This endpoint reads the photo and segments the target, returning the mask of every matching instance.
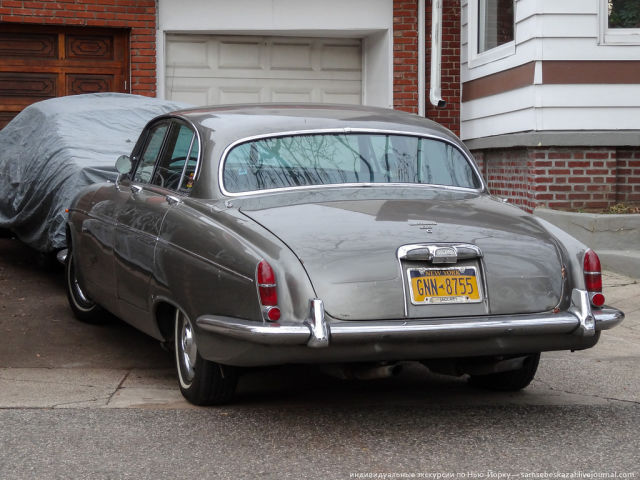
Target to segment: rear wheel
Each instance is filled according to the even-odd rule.
[[[521,368],[514,370],[503,372],[484,375],[471,375],[469,379],[469,383],[474,386],[487,389],[499,391],[518,391],[528,386],[535,376],[538,366],[540,358],[540,353],[529,355],[525,360]]]
[[[95,324],[105,323],[107,320],[106,312],[97,304],[90,299],[83,289],[77,277],[76,272],[72,249],[69,246],[65,267],[65,284],[67,297],[70,307],[76,318],[86,323]]]
[[[206,360],[199,353],[194,328],[188,317],[178,309],[175,318],[175,328],[174,332],[176,363],[181,392],[188,401],[196,405],[216,405],[229,402],[234,395],[237,383],[237,369]]]

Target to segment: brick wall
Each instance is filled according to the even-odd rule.
[[[149,96],[156,96],[156,68],[155,64],[156,50],[155,44],[156,14],[156,0],[40,0],[1,0],[0,5],[0,22],[99,27],[113,27],[130,29],[131,93]]]
[[[560,209],[599,209],[621,202],[640,203],[640,148],[574,147],[568,148],[525,148],[479,151],[473,152],[492,193],[504,198],[528,211],[532,211],[537,205]]]
[[[429,80],[431,55],[431,0],[426,0],[426,77],[425,82],[426,86],[425,97],[427,118],[433,119],[458,134],[460,121],[460,17],[461,9],[460,0],[447,0],[444,4],[443,19],[442,82],[442,95],[447,104],[445,108],[439,109],[429,103]],[[417,0],[394,0],[394,108],[413,113],[418,113],[418,80],[417,69],[418,55],[417,14],[418,4]]]
[[[418,113],[418,93],[417,56],[418,45],[417,0],[394,0],[393,7],[393,30],[394,41],[393,48],[394,82],[393,86],[394,108],[412,113]]]

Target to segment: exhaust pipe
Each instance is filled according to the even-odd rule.
[[[352,364],[342,365],[325,365],[320,368],[324,373],[336,378],[344,380],[370,380],[388,378],[398,375],[402,370],[402,364],[394,363],[396,364],[385,364],[363,365]]]

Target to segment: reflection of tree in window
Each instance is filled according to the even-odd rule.
[[[232,192],[238,192],[310,185],[364,183],[424,183],[472,188],[478,188],[480,184],[466,158],[454,147],[443,142],[405,135],[363,134],[315,134],[263,139],[240,145],[231,150],[225,162],[223,180],[226,188]]]
[[[608,0],[608,24],[609,28],[640,28],[640,0]]]

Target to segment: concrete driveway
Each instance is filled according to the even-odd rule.
[[[624,324],[603,334],[600,344],[588,351],[544,353],[537,377],[526,391],[506,394],[490,393],[470,388],[463,379],[435,375],[415,364],[395,378],[372,381],[342,381],[323,375],[312,368],[288,367],[252,371],[241,379],[236,403],[222,407],[196,408],[184,401],[179,393],[170,354],[162,350],[157,343],[120,322],[102,326],[85,325],[72,318],[64,295],[62,271],[47,272],[37,267],[37,256],[15,241],[0,238],[0,476],[3,480],[80,478],[103,479],[224,478],[257,479],[449,478],[453,479],[562,478],[639,478],[640,382],[640,284],[626,277],[606,274],[606,293],[610,303],[627,311]]]
[[[74,319],[67,305],[61,269],[47,271],[38,266],[38,255],[16,240],[0,239],[0,408],[154,408],[187,409],[194,408],[183,399],[177,387],[172,358],[157,342],[119,321],[103,326],[86,325]],[[601,405],[640,401],[640,282],[608,272],[605,276],[605,292],[608,304],[621,308],[628,315],[622,325],[603,334],[600,342],[594,349],[578,352],[556,352],[543,354],[538,375],[530,387],[516,394],[495,394],[472,389],[461,379],[432,374],[419,365],[410,365],[396,378],[370,382],[342,381],[325,376],[312,368],[288,367],[252,371],[241,379],[236,404],[300,404],[371,404],[373,398],[377,404],[546,405]]]

